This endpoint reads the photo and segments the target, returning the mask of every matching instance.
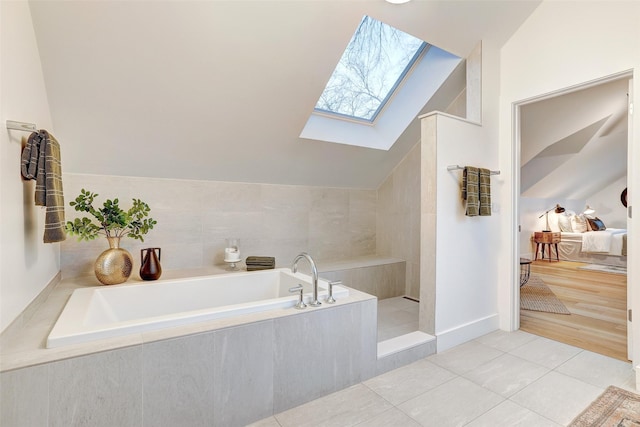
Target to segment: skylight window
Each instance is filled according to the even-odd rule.
[[[364,16],[358,28],[352,37],[315,107],[315,111],[355,119],[373,122],[400,83],[427,46],[425,42],[368,16]]]

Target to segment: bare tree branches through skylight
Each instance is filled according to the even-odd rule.
[[[315,107],[315,110],[369,121],[373,121],[427,45],[425,42],[368,16],[364,16],[341,58]]]

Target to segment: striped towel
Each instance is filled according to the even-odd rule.
[[[465,216],[491,216],[491,199],[490,176],[490,171],[489,169],[466,166],[463,171],[463,176],[461,189],[462,193],[462,198],[465,204]]]
[[[480,205],[479,216],[491,216],[491,197],[490,174],[490,169],[480,168],[479,171],[479,195]]]
[[[43,242],[48,243],[64,241],[66,237],[65,228],[64,199],[63,192],[60,147],[58,141],[44,129],[31,134],[22,153],[21,172],[25,179],[36,179],[35,204],[39,206],[46,206],[45,227]]]
[[[462,189],[462,198],[465,203],[465,216],[478,216],[480,211],[479,186],[480,177],[478,168],[470,166],[466,166],[463,170]]]

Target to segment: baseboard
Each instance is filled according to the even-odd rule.
[[[486,334],[499,329],[499,316],[497,313],[438,333],[436,333],[437,341],[437,352],[439,353],[446,350],[479,337]]]

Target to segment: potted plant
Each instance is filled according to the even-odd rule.
[[[119,247],[120,239],[125,236],[144,241],[143,235],[147,234],[157,222],[149,217],[150,207],[144,202],[139,199],[133,199],[133,206],[126,211],[119,207],[119,199],[106,200],[101,208],[94,208],[93,203],[98,194],[82,189],[80,195],[69,204],[77,211],[86,212],[92,215],[94,219],[87,217],[77,218],[72,221],[67,221],[65,228],[68,234],[79,236],[77,240],[93,240],[101,235],[106,236],[110,247],[99,256],[94,265],[94,270],[99,281],[104,284],[116,284],[125,282],[130,276],[133,265],[133,259],[129,252]],[[97,225],[93,219],[97,220]]]

